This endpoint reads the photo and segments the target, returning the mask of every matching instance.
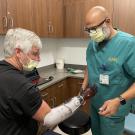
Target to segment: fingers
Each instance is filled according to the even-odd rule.
[[[111,114],[111,108],[110,110],[108,103],[109,105],[109,102],[105,102],[102,107],[99,108],[99,114],[105,116],[110,116]]]
[[[102,111],[106,110],[108,103],[106,101],[103,105],[103,107],[102,105],[99,109],[99,111],[104,112]]]
[[[84,103],[82,105],[83,107],[86,103],[86,102],[85,100]]]
[[[105,110],[101,110],[100,109],[99,114],[105,116],[110,116],[110,110],[106,108]]]

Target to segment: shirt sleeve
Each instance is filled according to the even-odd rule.
[[[25,84],[26,85],[20,87],[12,99],[11,105],[14,112],[17,116],[23,115],[32,117],[34,115],[41,105],[42,101],[42,99],[39,92],[39,89],[32,84],[30,83],[29,83]]]
[[[134,78],[135,78],[135,38],[129,45],[129,49],[128,53],[126,57],[126,59],[124,63],[124,68],[128,74]]]
[[[86,61],[88,61],[90,56],[90,52],[92,45],[92,41],[90,41],[87,48],[86,53]]]

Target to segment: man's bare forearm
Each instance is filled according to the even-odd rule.
[[[88,70],[86,65],[84,76],[84,79],[82,85],[82,89],[85,90],[87,88],[88,84]]]
[[[120,95],[126,100],[130,100],[129,99],[135,98],[135,83],[133,83],[129,89]]]

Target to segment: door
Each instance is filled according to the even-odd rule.
[[[50,37],[63,37],[63,0],[47,0],[48,17],[48,30],[49,28],[48,35]]]
[[[76,38],[81,37],[82,33],[82,24],[81,26],[82,20],[82,6],[84,2],[84,0],[76,0],[78,1],[71,0],[67,1],[69,0],[65,0],[64,3],[64,37],[69,38],[73,37]]]
[[[86,13],[87,13],[89,9],[96,5],[97,5],[97,0],[75,0],[77,1],[73,0],[65,0],[64,3],[64,11],[65,17],[64,15],[65,19],[64,17],[65,22],[64,31],[65,29],[64,34],[64,36],[69,38],[72,37],[77,38],[88,37],[85,32],[84,34],[85,19]]]
[[[48,11],[47,0],[33,0],[32,6],[33,14],[34,31],[40,36],[43,37],[47,37],[48,35],[49,28],[48,27]]]
[[[39,35],[42,37],[63,37],[63,0],[33,0],[32,7],[33,13],[33,17],[34,31]]]
[[[113,22],[115,27],[121,30],[129,33],[135,35],[135,14],[134,16],[135,10],[135,0],[124,0],[124,3],[123,0],[114,0],[114,7],[113,20],[114,20]]]
[[[5,34],[7,29],[8,22],[7,17],[7,16],[6,12],[7,14],[6,9],[6,0],[0,0],[0,34]]]
[[[66,80],[63,80],[59,82],[41,91],[41,94],[44,100],[52,107],[53,107],[57,106],[61,104],[66,100],[69,98],[68,93],[66,93],[66,91],[67,85]]]
[[[7,10],[8,24],[8,28],[20,27],[23,28],[31,30],[33,30],[33,26],[34,22],[33,17],[32,6],[33,0],[8,0],[7,3]]]
[[[82,84],[83,79],[82,81],[82,79],[74,78],[70,78],[72,77],[68,78],[67,79],[68,83],[68,87],[70,91],[69,90],[70,96],[70,97],[77,96],[79,94]]]

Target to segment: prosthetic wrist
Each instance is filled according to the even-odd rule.
[[[69,117],[83,104],[84,100],[82,96],[78,96],[74,97],[69,101],[65,103],[64,103],[61,105],[52,109],[51,110],[44,118],[44,124],[47,128],[51,128],[55,126],[56,125]]]

